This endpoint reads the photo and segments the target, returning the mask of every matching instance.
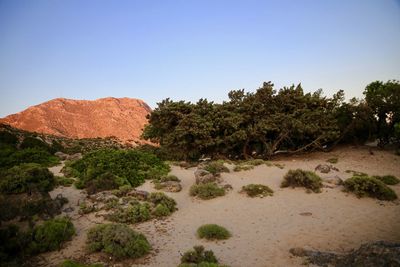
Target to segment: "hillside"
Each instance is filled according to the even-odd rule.
[[[123,141],[137,142],[147,121],[146,116],[151,112],[151,108],[142,100],[130,98],[114,98],[110,97],[94,100],[74,100],[62,98],[55,99],[30,107],[23,111],[0,119],[0,123],[4,123],[23,130],[72,138],[86,138],[107,137],[114,136]]]

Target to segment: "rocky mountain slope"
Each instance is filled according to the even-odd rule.
[[[128,142],[139,142],[139,138],[147,121],[146,116],[151,112],[151,108],[142,100],[129,98],[114,98],[111,97],[94,100],[74,100],[62,98],[54,99],[35,106],[30,107],[23,111],[0,119],[0,123],[4,123],[23,130],[72,138],[86,138],[107,137],[114,136],[123,141]]]

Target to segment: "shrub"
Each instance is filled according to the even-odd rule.
[[[204,167],[204,169],[211,173],[215,175],[217,175],[223,172],[229,172],[229,169],[225,166],[224,165],[223,161],[214,161],[207,163]]]
[[[159,182],[163,182],[172,181],[180,182],[180,180],[177,176],[173,175],[169,175],[165,176],[162,176],[159,180]]]
[[[86,202],[82,202],[79,206],[79,214],[86,214],[96,211],[96,207],[95,205],[91,205]]]
[[[21,149],[32,148],[37,148],[45,150],[51,153],[52,152],[54,153],[56,151],[52,151],[51,147],[50,145],[43,141],[37,138],[28,136],[29,137],[25,137],[21,143],[20,146]]]
[[[102,267],[105,265],[99,264],[85,264],[70,260],[66,260],[59,266],[62,267]]]
[[[133,258],[138,258],[146,254],[150,251],[151,247],[145,236],[133,230],[127,226],[122,224],[101,224],[103,225],[98,225],[90,229],[87,234],[87,242],[89,250],[94,251],[101,251],[112,255],[118,258],[122,258],[126,257]]]
[[[54,176],[48,169],[41,166],[37,164],[21,164],[23,165],[16,166],[2,173],[2,178],[0,181],[0,192],[8,194],[27,193],[34,191],[44,192],[48,192],[53,189],[55,184],[55,180]]]
[[[33,231],[33,240],[29,247],[31,251],[36,252],[43,252],[56,250],[61,248],[61,245],[66,241],[70,240],[75,233],[75,229],[73,224],[69,218],[64,217],[62,218],[57,218],[49,220],[45,222],[41,225],[35,227]]]
[[[73,169],[72,173],[75,173],[85,186],[88,182],[95,179],[101,175],[108,173],[117,178],[113,186],[117,185],[120,186],[128,184],[134,187],[141,185],[145,179],[157,179],[169,172],[170,168],[162,160],[151,154],[136,150],[126,150],[104,149],[102,150],[98,150],[87,154],[81,159],[71,163],[68,167]]]
[[[21,150],[17,150],[12,148],[7,148],[5,149],[0,149],[0,169],[4,169],[9,168],[13,166],[25,163],[36,163],[46,167],[55,165],[59,163],[59,159],[51,154],[47,151],[40,148],[29,148]]]
[[[176,209],[176,201],[172,198],[161,192],[154,192],[149,195],[148,200],[150,202],[157,206],[157,205],[161,204],[168,208],[168,209],[171,213],[175,211]]]
[[[168,208],[168,207],[163,204],[159,204],[154,208],[153,212],[154,216],[159,217],[163,217],[168,216],[172,213],[171,212]]]
[[[333,164],[336,164],[338,162],[338,158],[334,157],[336,158],[331,158],[325,161]]]
[[[0,229],[0,266],[21,266],[23,258],[26,254],[24,250],[28,247],[31,240],[31,233],[26,232],[21,232],[18,226],[11,224],[4,228]]]
[[[255,167],[251,165],[247,165],[239,164],[240,165],[236,165],[233,170],[234,172],[245,171],[250,170],[254,168]]]
[[[284,177],[284,179],[282,183],[281,182],[281,187],[304,187],[316,193],[321,192],[322,185],[322,181],[320,177],[313,172],[309,171],[305,171],[300,169],[295,169],[297,170],[289,170],[287,174]]]
[[[213,252],[213,251],[209,250],[205,250],[203,246],[194,246],[193,249],[186,252],[182,255],[181,259],[181,263],[184,264],[192,264],[211,263],[218,263],[218,261]]]
[[[90,195],[102,191],[110,190],[119,188],[119,187],[123,182],[123,181],[111,173],[107,172],[102,174],[101,174],[97,177],[93,179],[89,180],[88,180],[84,183],[84,187],[85,187],[88,194]]]
[[[225,189],[220,187],[215,183],[207,183],[203,184],[194,184],[190,189],[190,195],[193,196],[197,196],[202,199],[210,199],[225,195]]]
[[[223,227],[216,224],[207,224],[198,228],[197,233],[199,237],[200,238],[204,238],[210,240],[217,240],[228,239],[231,235],[229,231]]]
[[[55,185],[58,186],[70,187],[75,181],[74,179],[69,178],[62,176],[55,176]]]
[[[272,196],[273,194],[273,190],[268,187],[268,186],[260,184],[248,184],[250,185],[243,186],[242,189],[248,196],[253,197],[262,196],[260,197],[267,196]]]
[[[0,131],[0,144],[5,144],[10,145],[15,147],[18,142],[18,137],[15,135],[9,132],[5,131]]]
[[[373,177],[365,176],[354,176],[344,181],[344,186],[346,190],[352,192],[358,196],[358,197],[362,197],[367,196],[381,200],[393,200],[397,199],[396,193],[383,182]]]
[[[123,223],[137,223],[146,221],[150,219],[151,217],[150,209],[150,205],[147,203],[140,203],[138,202],[136,203],[128,206],[128,207],[124,209],[120,209],[116,211],[108,217],[111,221],[113,221]]]
[[[386,175],[384,176],[372,176],[375,178],[382,181],[383,182],[388,185],[395,185],[399,183],[400,181],[397,177],[390,175]]]

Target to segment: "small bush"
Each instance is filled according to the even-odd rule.
[[[390,175],[387,175],[383,176],[372,176],[375,178],[383,182],[388,185],[395,185],[399,183],[400,181],[397,177]]]
[[[61,218],[57,218],[49,220],[45,222],[41,225],[35,227],[33,231],[33,240],[29,247],[31,251],[40,253],[41,252],[51,251],[55,250],[60,249],[62,244],[66,241],[70,240],[75,233],[75,229],[73,224],[69,218],[65,217]]]
[[[137,223],[146,221],[151,219],[150,205],[147,203],[141,203],[137,202],[137,203],[130,205],[126,208],[124,209],[120,209],[116,211],[108,217],[111,221],[113,221],[121,223]]]
[[[86,202],[82,202],[79,206],[79,214],[86,214],[96,211],[96,207],[95,205],[91,205]]]
[[[211,173],[215,175],[217,175],[223,172],[229,172],[229,169],[225,166],[224,165],[223,161],[214,161],[207,163],[204,167],[204,169]]]
[[[29,163],[36,163],[46,167],[55,165],[59,163],[59,159],[47,151],[40,148],[30,148],[19,150],[12,148],[7,148],[5,149],[0,149],[0,169],[4,169],[12,167],[20,164]]]
[[[119,188],[120,185],[122,185],[123,181],[120,181],[120,179],[111,173],[107,172],[100,175],[94,179],[86,181],[84,185],[85,188],[86,186],[86,190],[89,195],[94,194],[98,192],[115,189]]]
[[[46,168],[42,167],[37,164],[21,164],[23,165],[16,166],[2,173],[2,178],[0,181],[0,192],[8,194],[27,193],[34,191],[42,192],[43,193],[51,191],[54,187],[55,183],[55,179],[53,174]]]
[[[163,217],[168,216],[172,213],[171,212],[168,208],[168,207],[163,204],[159,204],[154,208],[153,212],[154,216],[159,217]]]
[[[55,185],[58,186],[70,187],[75,181],[74,179],[69,178],[62,176],[55,176],[55,181],[56,179]]]
[[[218,263],[218,261],[213,252],[213,251],[209,250],[205,250],[203,246],[194,246],[193,249],[186,252],[182,255],[181,259],[181,263],[184,264],[192,264],[211,263]]]
[[[338,163],[338,158],[334,157],[336,158],[331,158],[326,160],[326,162],[328,162],[334,164]]]
[[[229,231],[223,227],[216,224],[207,224],[198,228],[197,233],[199,237],[200,238],[204,238],[210,240],[219,240],[228,239],[231,235]]]
[[[196,196],[202,199],[210,199],[225,195],[225,189],[220,187],[215,183],[207,183],[203,184],[197,184],[199,185],[194,184],[190,189],[190,195],[192,196]]]
[[[102,224],[94,227],[89,230],[87,236],[87,242],[89,250],[93,251],[101,251],[112,255],[118,258],[123,258],[127,257],[132,258],[138,258],[146,254],[150,251],[151,247],[145,236],[133,230],[127,226],[122,224]]]
[[[381,200],[388,200],[388,201],[397,199],[396,193],[383,182],[373,177],[365,176],[354,176],[344,181],[344,186],[346,190],[352,192],[358,196],[358,197],[362,197],[367,196]]]
[[[304,187],[316,193],[321,192],[322,184],[322,179],[317,175],[314,172],[301,170],[302,169],[297,169],[295,170],[289,170],[289,171],[284,177],[284,179],[282,183],[281,182],[281,187]]]
[[[18,142],[18,137],[16,135],[6,131],[0,131],[0,144],[4,144],[13,146],[15,147]]]
[[[163,182],[172,181],[180,182],[180,180],[177,176],[173,175],[170,175],[166,176],[162,176],[159,180],[159,182]]]
[[[250,170],[254,168],[254,166],[250,165],[246,165],[238,164],[240,165],[236,165],[233,170],[234,172],[245,171]]]
[[[105,265],[99,264],[85,264],[70,260],[66,260],[59,266],[62,267],[102,267]]]
[[[248,184],[250,185],[243,186],[242,189],[248,196],[253,197],[262,196],[260,197],[268,196],[272,196],[274,191],[267,186],[260,184]]]
[[[154,192],[150,194],[148,198],[148,201],[152,203],[156,206],[160,204],[161,204],[168,208],[168,209],[171,213],[175,211],[176,209],[176,201],[172,198],[161,192]]]

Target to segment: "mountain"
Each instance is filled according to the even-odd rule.
[[[28,131],[48,134],[72,138],[90,138],[115,136],[122,141],[129,142],[138,142],[143,129],[147,122],[146,116],[151,112],[151,108],[142,100],[130,98],[115,98],[109,97],[95,100],[76,100],[61,98],[54,99],[35,106],[30,107],[23,111],[0,119],[0,123],[8,124],[16,128]]]

